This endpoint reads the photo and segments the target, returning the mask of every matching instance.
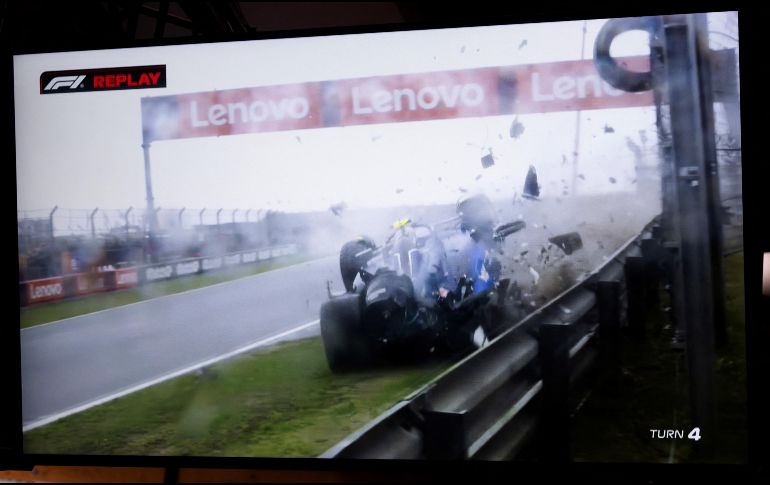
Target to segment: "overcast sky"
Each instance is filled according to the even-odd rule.
[[[17,201],[19,210],[61,208],[117,208],[146,206],[141,138],[140,97],[259,86],[397,74],[549,62],[580,59],[583,21],[570,22],[342,36],[17,56],[14,65],[15,72]],[[528,166],[536,165],[544,196],[560,196],[563,184],[571,182],[576,112],[519,115],[524,131],[517,139],[509,136],[513,115],[251,134],[154,142],[151,147],[152,175],[156,206],[167,208],[245,208],[294,211],[321,210],[340,200],[352,207],[455,202],[462,188],[507,198],[521,191]],[[627,146],[627,136],[640,145],[640,130],[646,130],[649,152],[654,159],[654,111],[653,107],[582,111],[577,192],[584,194],[632,190],[634,156]],[[39,94],[39,76],[43,71],[153,64],[167,65],[167,88],[163,89],[43,95]],[[635,32],[621,35],[613,45],[613,56],[648,54],[645,34]],[[591,59],[594,39],[605,20],[586,21],[585,59]],[[497,164],[484,171],[479,158],[492,150]]]

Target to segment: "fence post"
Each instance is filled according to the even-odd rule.
[[[219,233],[220,229],[220,214],[223,210],[223,208],[221,208],[217,211],[216,216],[216,220],[217,230]]]
[[[199,213],[199,224],[201,227],[202,229],[203,223],[203,215],[206,210],[206,208],[203,208]]]
[[[49,214],[49,215],[50,237],[52,242],[54,241],[54,227],[53,218],[55,213],[58,209],[58,205],[56,206],[54,206],[54,207]]]
[[[92,211],[90,215],[91,233],[92,239],[95,239],[95,221],[94,223],[95,216],[99,209],[98,210],[98,207]]]
[[[569,392],[569,344],[568,339],[572,326],[568,324],[547,322],[540,325],[539,330],[539,356],[543,386],[543,414],[541,422],[543,426],[543,432],[541,436],[545,460],[549,462],[564,463],[570,461],[568,396]]]
[[[178,220],[179,228],[181,229],[183,228],[182,217],[184,212],[186,208],[184,206],[180,211],[178,215]]]
[[[124,226],[126,234],[127,235],[128,235],[129,229],[129,215],[132,210],[133,210],[133,206],[130,206],[127,210],[124,215],[125,224]]]

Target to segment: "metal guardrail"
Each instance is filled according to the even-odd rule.
[[[620,328],[627,325],[631,331],[643,332],[642,308],[657,294],[648,285],[656,280],[658,263],[667,251],[652,236],[655,219],[637,236],[629,240],[586,278],[517,323],[484,346],[451,367],[439,376],[321,455],[322,458],[355,459],[469,459],[500,460],[512,458],[536,435],[541,437],[551,460],[564,461],[569,460],[569,398],[579,389],[584,387],[591,371],[601,369],[611,378],[617,378],[621,370],[619,344]]]

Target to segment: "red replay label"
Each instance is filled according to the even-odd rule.
[[[134,89],[159,88],[166,88],[166,65],[160,65],[147,66],[116,67],[108,68],[59,71],[47,71],[42,73],[40,77],[40,94],[46,94],[103,91]]]

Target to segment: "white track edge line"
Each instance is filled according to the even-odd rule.
[[[306,329],[319,324],[320,319],[312,321],[275,335],[252,343],[245,346],[213,358],[209,359],[131,387],[127,389],[99,398],[47,417],[36,420],[22,427],[22,431],[26,432],[80,412],[160,383],[227,359],[262,346],[286,336]]]

